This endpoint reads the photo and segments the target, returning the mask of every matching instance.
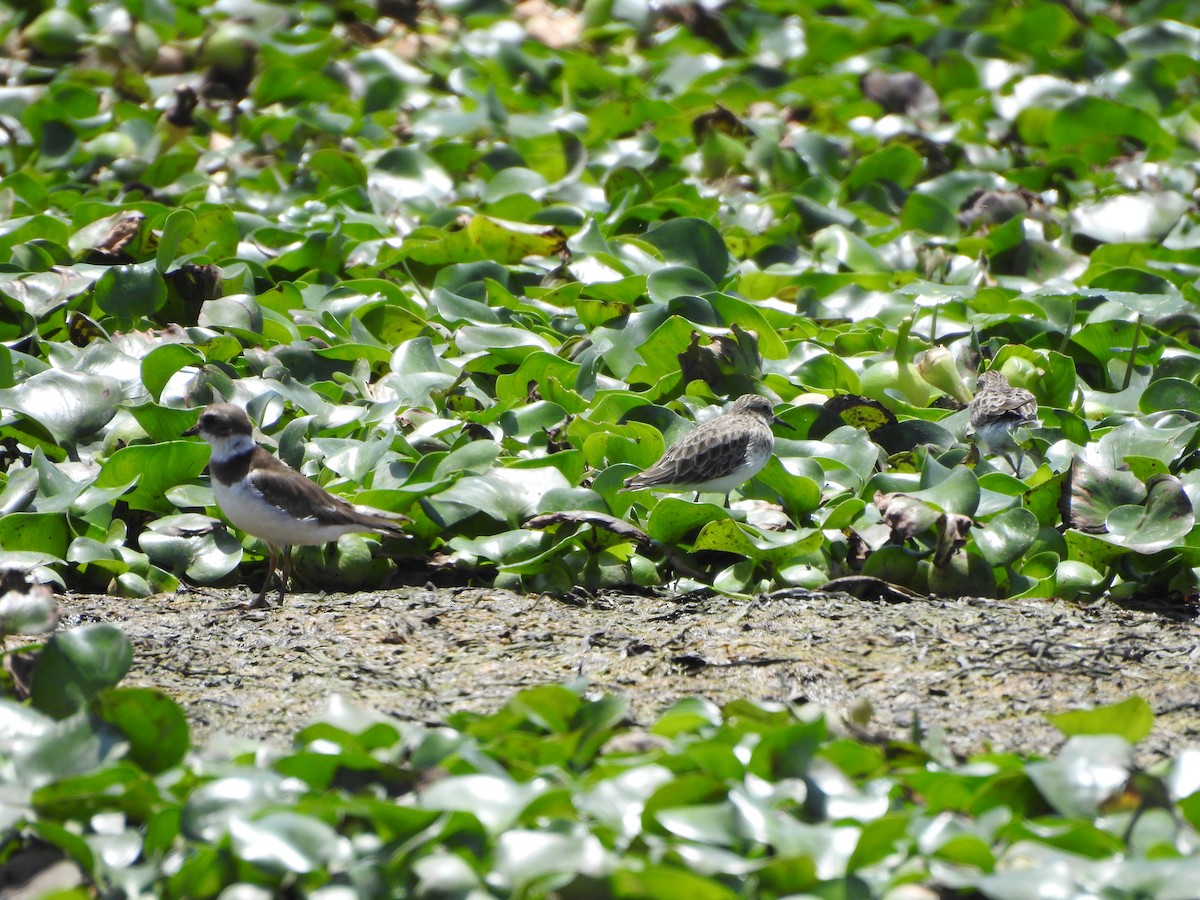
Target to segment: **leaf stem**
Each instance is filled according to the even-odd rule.
[[[1128,389],[1130,385],[1134,368],[1136,355],[1140,338],[1140,334],[1142,325],[1142,315],[1138,313],[1135,323],[1135,329],[1127,367],[1122,388],[1122,390]]]

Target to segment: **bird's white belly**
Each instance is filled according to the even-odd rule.
[[[277,546],[284,545],[314,545],[326,543],[356,529],[353,525],[321,525],[313,518],[298,519],[265,500],[259,492],[245,482],[224,485],[214,479],[212,485],[217,503],[228,520],[239,529]]]

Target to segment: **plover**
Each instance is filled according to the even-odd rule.
[[[977,382],[977,392],[968,405],[971,428],[976,442],[984,451],[1002,455],[1019,478],[1023,452],[1012,434],[1015,429],[1038,424],[1038,407],[1036,397],[1026,389],[1013,387],[999,370],[990,370],[979,374]],[[1018,452],[1016,463],[1007,453],[1014,449]]]
[[[347,533],[372,532],[387,536],[405,537],[398,523],[407,520],[401,516],[393,518],[362,511],[330,493],[256,444],[253,438],[251,420],[241,408],[226,402],[206,406],[195,426],[183,432],[183,436],[199,435],[213,447],[208,469],[215,498],[222,512],[234,526],[264,541],[270,549],[269,571],[260,593],[247,608],[265,608],[267,591],[281,561],[278,603],[282,604],[290,575],[290,548],[294,545],[322,545]]]
[[[777,421],[771,401],[761,395],[747,394],[740,397],[726,413],[702,423],[666,452],[660,460],[643,472],[627,479],[623,486],[627,491],[644,489],[673,491],[724,492],[728,506],[729,493],[762,470],[773,452],[774,438],[770,425]]]

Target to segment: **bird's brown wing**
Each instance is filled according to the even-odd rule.
[[[262,455],[255,460],[255,466],[247,475],[252,485],[258,487],[266,496],[270,496],[283,511],[299,519],[312,518],[321,525],[357,525],[366,530],[395,535],[404,535],[397,522],[383,516],[359,512],[347,501],[330,493],[306,477],[296,477],[298,473],[266,451],[262,451]]]
[[[635,476],[626,483],[631,487],[674,484],[698,484],[726,475],[745,461],[750,440],[749,433],[724,428],[696,429],[673,447],[656,463],[639,476]]]
[[[1022,390],[1001,393],[991,392],[977,395],[969,405],[972,425],[977,428],[989,422],[994,424],[1027,425],[1037,421],[1038,407],[1036,399],[1032,393]]]

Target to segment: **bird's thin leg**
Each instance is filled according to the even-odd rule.
[[[1002,455],[1013,471],[1015,477],[1020,477],[1020,469],[1023,462],[1023,451],[1018,447],[1014,448],[1017,455],[1015,461],[1012,455],[1008,451],[1004,451]]]
[[[282,568],[278,603],[282,607],[284,600],[284,595],[290,583],[291,571],[291,546],[284,546],[282,549]]]
[[[256,599],[245,607],[248,609],[258,609],[269,608],[269,604],[266,600],[266,594],[276,573],[277,561],[277,553],[274,545],[268,544],[270,552],[268,571],[262,587]]]

